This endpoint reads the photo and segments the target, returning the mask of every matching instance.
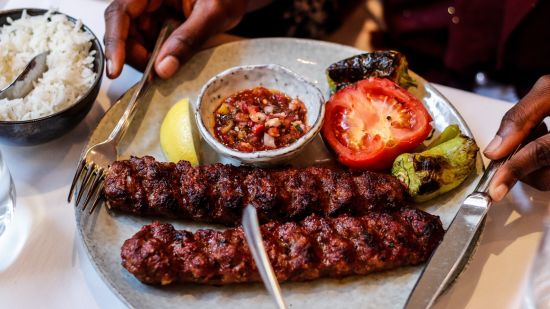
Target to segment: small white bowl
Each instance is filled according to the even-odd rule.
[[[325,112],[325,100],[320,90],[314,85],[290,70],[279,65],[271,64],[264,65],[254,65],[234,67],[224,71],[211,78],[202,88],[198,97],[195,112],[195,117],[199,131],[204,140],[216,151],[223,156],[235,159],[243,163],[265,166],[277,164],[284,162],[296,155],[318,134],[322,126]],[[277,149],[252,152],[241,152],[228,147],[217,140],[214,134],[214,111],[219,107],[221,100],[242,90],[254,88],[259,86],[280,91],[292,98],[297,97],[305,104],[307,111],[307,120],[308,132],[290,145]]]

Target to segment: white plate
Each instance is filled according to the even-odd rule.
[[[203,84],[217,73],[234,66],[273,63],[287,67],[315,83],[324,93],[328,93],[328,87],[325,77],[325,68],[330,64],[363,51],[340,45],[308,40],[290,39],[257,39],[227,44],[199,53],[169,81],[156,81],[142,101],[134,121],[119,149],[122,159],[134,155],[152,155],[159,160],[165,160],[158,142],[160,125],[165,114],[172,105],[182,98],[189,97],[193,103]],[[274,308],[271,299],[260,284],[245,284],[221,287],[190,285],[155,287],[142,284],[121,266],[120,247],[124,241],[132,236],[144,225],[152,222],[153,218],[140,218],[123,214],[109,214],[105,206],[99,211],[88,217],[77,212],[77,225],[87,252],[93,264],[107,283],[124,302],[132,307],[225,308]],[[403,306],[419,275],[422,267],[408,267],[361,277],[354,277],[343,279],[325,279],[302,283],[284,283],[282,288],[287,304],[295,308],[399,308]],[[420,85],[413,93],[425,104],[434,119],[435,131],[440,131],[450,124],[458,124],[463,132],[472,135],[466,124],[451,104],[433,87],[415,75]],[[424,210],[440,216],[445,228],[449,225],[464,197],[472,190],[484,168],[479,155],[476,172],[461,187],[422,206]],[[90,138],[89,145],[104,139],[115,125],[129,99],[128,93],[105,114]],[[294,164],[300,166],[329,161],[333,158],[319,139],[311,144]],[[201,160],[203,164],[220,160],[205,144],[201,143]],[[214,226],[184,222],[170,221],[179,229],[195,230],[201,228]]]

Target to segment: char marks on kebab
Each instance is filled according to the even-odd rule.
[[[366,171],[351,171],[344,169],[321,167],[267,169],[217,164],[194,167],[184,160],[176,164],[156,161],[153,157],[146,156],[141,158],[133,157],[128,160],[117,161],[112,164],[105,181],[104,191],[106,199],[111,209],[134,214],[189,219],[198,222],[217,223],[232,226],[239,224],[243,208],[249,203],[257,208],[260,222],[275,221],[293,221],[300,220],[311,214],[329,217],[345,214],[360,216],[372,211],[399,209],[404,204],[405,190],[398,180],[390,175]]]
[[[279,281],[305,281],[325,277],[342,277],[354,275],[365,275],[373,272],[392,269],[403,266],[417,265],[426,261],[442,239],[444,232],[439,218],[417,209],[404,207],[390,212],[369,212],[363,216],[355,217],[344,215],[333,218],[323,218],[316,215],[312,215],[299,222],[270,222],[261,226],[261,230],[267,254]],[[156,222],[145,226],[136,234],[124,243],[121,254],[123,266],[143,283],[158,285],[166,285],[172,283],[226,284],[261,281],[260,277],[248,247],[241,227],[228,229],[224,231],[200,230],[194,233],[186,231],[178,231],[171,225]]]

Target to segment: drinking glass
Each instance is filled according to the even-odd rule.
[[[547,217],[544,222],[544,227],[543,236],[539,244],[538,251],[535,257],[530,273],[527,284],[527,308],[534,309],[550,309],[550,217]]]
[[[15,204],[15,188],[9,171],[0,151],[0,238],[5,231],[7,226],[11,222],[13,215]]]

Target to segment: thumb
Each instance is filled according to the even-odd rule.
[[[533,87],[530,92],[508,111],[504,116],[496,135],[486,148],[484,154],[489,158],[494,160],[502,158],[514,150],[546,116],[550,115],[550,74],[540,78]]]
[[[547,168],[550,164],[550,135],[545,135],[531,142],[521,149],[514,155],[510,159],[510,160],[500,167],[494,177],[489,187],[489,192],[492,198],[496,201],[500,201],[504,196],[517,181],[524,178],[535,171]]]
[[[159,77],[165,79],[173,76],[180,66],[184,64],[204,43],[209,38],[215,34],[224,31],[237,24],[245,13],[245,5],[235,5],[235,2],[246,3],[242,1],[198,0],[195,5],[188,19],[172,33],[163,45],[155,64],[155,70]]]

